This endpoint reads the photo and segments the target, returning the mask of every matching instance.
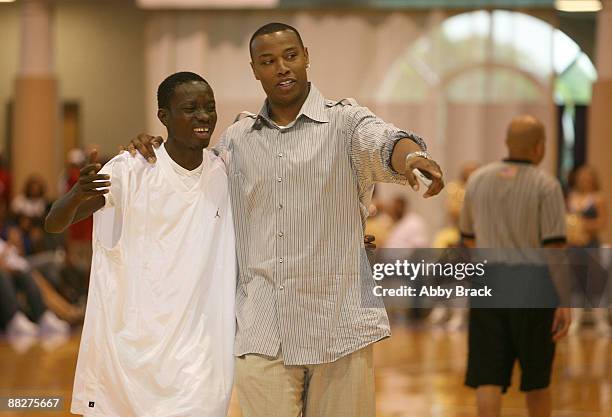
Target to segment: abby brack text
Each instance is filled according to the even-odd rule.
[[[414,287],[403,285],[397,288],[384,288],[381,286],[375,286],[373,289],[373,294],[378,297],[427,297],[446,298],[446,299],[462,297],[492,297],[492,289],[487,286],[486,285],[480,288],[465,288],[460,286],[453,288],[444,288],[440,286],[430,286]]]

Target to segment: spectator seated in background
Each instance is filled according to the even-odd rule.
[[[480,165],[475,162],[468,162],[462,165],[458,180],[450,182],[446,188],[447,195],[446,206],[449,224],[438,231],[435,236],[433,241],[432,248],[441,249],[459,247],[461,243],[461,237],[459,229],[459,219],[464,200],[466,184],[472,173],[478,169]],[[434,326],[445,324],[446,330],[452,331],[456,331],[464,329],[467,321],[467,310],[465,307],[465,300],[458,299],[453,301],[453,308],[449,308],[444,305],[439,305],[433,308],[428,318],[428,322]]]
[[[64,276],[69,275],[64,263],[63,250],[56,251],[56,244],[51,244],[47,234],[41,227],[38,209],[31,209],[37,204],[31,205],[26,204],[22,206],[18,204],[16,208],[23,207],[27,209],[21,210],[15,219],[6,215],[6,205],[2,205],[0,211],[1,233],[0,237],[9,245],[12,254],[20,259],[19,263],[23,268],[35,281],[37,289],[41,294],[45,304],[56,314],[62,318],[72,323],[80,322],[83,317],[83,308],[73,306],[65,299],[74,292],[71,285],[67,285]],[[71,302],[78,302],[80,298],[76,296],[71,298]],[[87,281],[86,275],[81,274],[82,281]],[[30,194],[39,195],[38,191]],[[31,187],[35,192],[37,187]]]
[[[11,203],[11,210],[16,215],[26,216],[32,219],[33,223],[37,221],[41,224],[44,222],[44,218],[50,203],[46,196],[46,184],[43,179],[36,175],[31,175],[25,182],[23,193],[16,196]]]
[[[12,179],[10,173],[7,166],[6,159],[3,153],[0,151],[0,204],[4,205],[10,203],[11,191],[11,187]]]
[[[605,228],[607,221],[607,204],[601,190],[599,178],[595,169],[586,164],[575,169],[569,176],[569,190],[566,203],[568,212],[566,216],[568,245],[573,248],[578,264],[581,257],[589,260],[591,275],[598,275],[600,280],[605,281],[606,271],[598,250],[602,246],[599,235]],[[608,337],[612,336],[612,327],[609,322],[609,308],[592,308],[592,314],[597,334]],[[572,323],[570,329],[570,334],[575,334],[581,329],[583,322],[584,308],[573,308],[572,313]]]
[[[36,280],[28,262],[18,254],[18,250],[15,246],[0,239],[0,326],[9,337],[24,335],[34,336],[40,334],[67,334],[70,329],[69,324],[61,320],[47,308]],[[23,293],[26,303],[21,306],[17,293]]]
[[[435,235],[432,247],[437,248],[459,247],[461,239],[459,229],[459,217],[463,204],[465,192],[465,187],[470,176],[480,165],[475,162],[466,162],[461,168],[459,179],[451,182],[447,185],[446,190],[447,195],[446,206],[448,217],[449,225],[443,228]]]
[[[389,205],[389,213],[394,221],[394,225],[384,246],[385,248],[408,249],[427,248],[429,245],[429,237],[427,224],[423,217],[415,212],[411,211],[409,201],[405,198],[400,196],[396,196]]]

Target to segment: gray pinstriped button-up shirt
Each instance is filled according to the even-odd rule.
[[[276,356],[281,348],[285,365],[298,365],[330,362],[390,335],[388,320],[381,299],[368,299],[373,282],[363,246],[363,231],[374,182],[406,183],[406,179],[392,170],[390,163],[393,147],[400,138],[409,137],[426,149],[422,139],[383,121],[351,99],[327,101],[312,84],[308,97],[295,121],[285,127],[279,127],[269,117],[265,103],[259,115],[247,114],[227,129],[215,150],[226,158],[237,241],[239,274],[236,303],[237,315],[236,356],[251,353]]]

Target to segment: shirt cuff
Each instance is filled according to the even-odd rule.
[[[383,152],[382,159],[385,167],[387,167],[389,172],[393,178],[394,182],[405,185],[407,182],[407,178],[393,169],[391,161],[392,161],[392,155],[395,147],[400,140],[407,138],[413,141],[420,147],[422,151],[426,151],[427,147],[425,141],[419,136],[411,132],[402,130],[399,130],[392,134],[390,140],[388,140],[383,148]]]

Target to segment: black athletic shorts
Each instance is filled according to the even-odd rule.
[[[555,309],[528,309],[476,308],[470,310],[468,345],[468,364],[465,385],[476,388],[481,385],[494,385],[502,387],[504,393],[510,385],[513,366],[517,358],[521,368],[521,391],[527,391],[549,387],[555,348],[551,331]]]

